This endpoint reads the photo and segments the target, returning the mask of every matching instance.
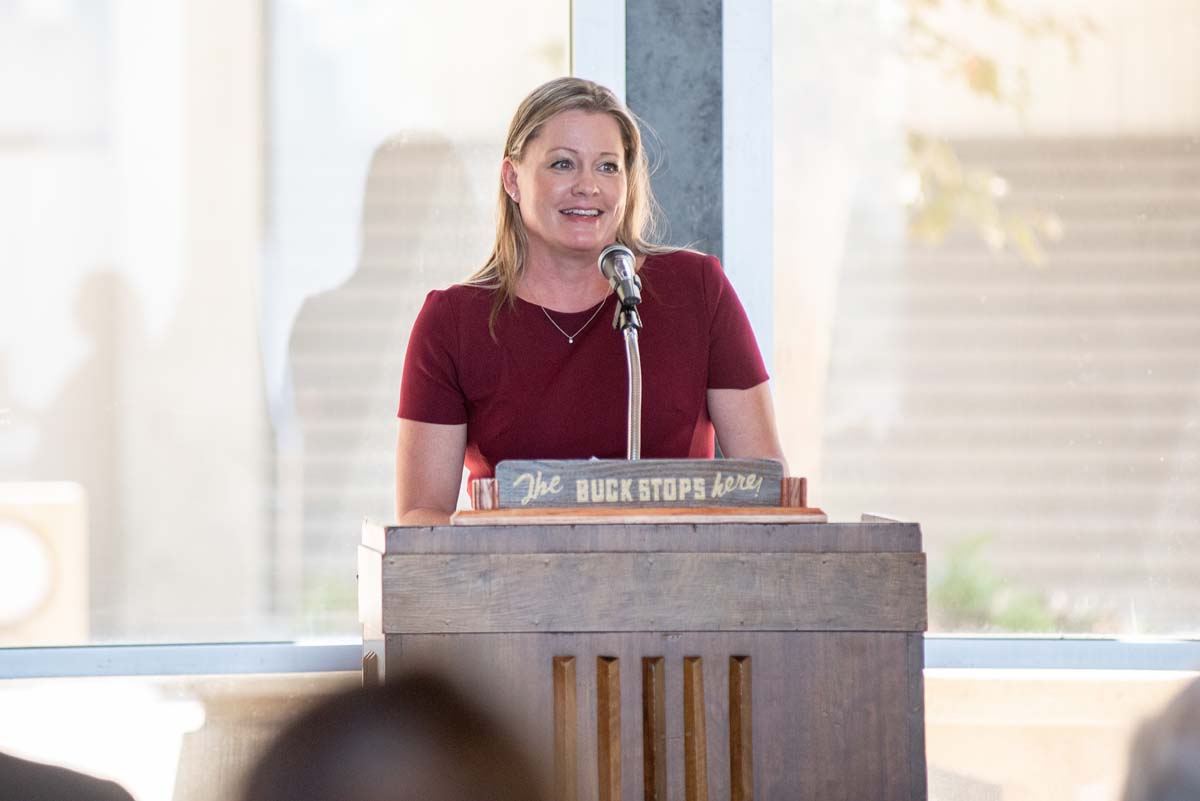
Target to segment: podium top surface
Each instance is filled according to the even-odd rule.
[[[788,553],[920,553],[923,547],[919,524],[871,518],[863,522],[811,523],[806,524],[733,522],[677,524],[641,524],[633,523],[479,526],[395,526],[363,521],[362,545],[382,553],[403,554],[645,552]]]

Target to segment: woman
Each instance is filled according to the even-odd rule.
[[[496,242],[489,260],[467,283],[429,294],[410,338],[401,390],[396,474],[398,519],[405,524],[444,524],[455,509],[464,460],[472,478],[492,476],[496,462],[511,458],[624,458],[626,443],[626,372],[623,340],[610,326],[617,302],[596,266],[600,251],[616,240],[633,250],[643,283],[640,339],[643,380],[642,454],[646,458],[711,458],[714,428],[724,456],[783,459],[774,420],[766,372],[745,313],[714,257],[651,243],[654,205],[645,154],[635,119],[610,90],[579,78],[560,78],[535,89],[518,107],[505,144]]]

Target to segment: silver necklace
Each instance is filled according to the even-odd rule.
[[[605,295],[601,302],[597,305],[596,309],[584,324],[573,334],[568,334],[551,316],[544,306],[538,304],[546,317],[551,323],[562,335],[566,337],[569,344],[573,344],[575,338],[579,336],[598,315],[605,304],[610,293]]]

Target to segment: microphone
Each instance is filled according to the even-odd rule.
[[[615,291],[622,306],[630,307],[640,303],[641,282],[635,271],[635,259],[631,250],[622,244],[614,243],[603,250],[598,259],[598,263],[601,274],[608,280],[611,288]]]

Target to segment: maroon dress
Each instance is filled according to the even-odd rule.
[[[501,308],[493,340],[488,327],[493,291],[476,287],[457,285],[429,293],[413,327],[404,366],[399,405],[400,418],[438,424],[468,424],[465,463],[473,479],[492,476],[499,460],[521,458],[622,458],[626,456],[627,378],[623,337],[611,327],[616,301],[611,294],[595,318],[571,343],[547,318],[539,306],[517,298],[514,308]],[[639,312],[645,325],[639,335],[643,379],[642,458],[712,458],[715,436],[706,401],[706,389],[748,389],[769,378],[746,313],[716,258],[685,250],[647,258],[640,272],[645,286]],[[560,327],[572,334],[590,318],[595,307],[578,313],[551,313]]]

